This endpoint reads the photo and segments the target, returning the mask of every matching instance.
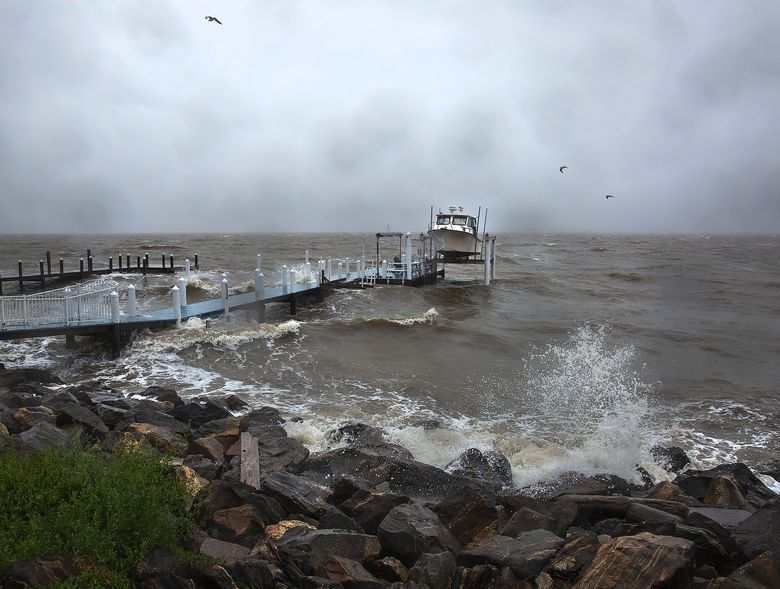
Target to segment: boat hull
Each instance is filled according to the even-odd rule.
[[[443,255],[445,259],[457,259],[472,256],[480,254],[481,240],[472,233],[465,231],[459,231],[448,229],[435,229],[428,231],[428,235],[432,238],[434,250]]]

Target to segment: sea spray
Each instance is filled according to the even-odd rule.
[[[614,474],[630,480],[638,481],[637,465],[647,464],[648,448],[656,441],[650,425],[653,415],[651,400],[657,388],[657,383],[646,383],[637,371],[634,345],[609,344],[609,327],[586,325],[578,328],[563,345],[550,345],[542,352],[530,355],[526,362],[527,381],[524,396],[533,421],[524,420],[523,424],[533,430],[537,452],[520,452],[510,457],[513,463],[516,484],[526,484],[553,477],[567,471]]]

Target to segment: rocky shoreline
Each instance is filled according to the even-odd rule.
[[[175,474],[189,485],[199,528],[187,538],[187,548],[208,557],[214,564],[200,568],[180,562],[167,550],[155,549],[132,569],[134,586],[147,589],[170,587],[259,588],[499,588],[576,589],[693,587],[715,589],[780,587],[780,501],[745,464],[725,464],[709,470],[693,470],[681,449],[656,447],[654,456],[676,479],[656,484],[643,472],[644,487],[610,475],[586,477],[573,472],[542,492],[512,488],[509,461],[498,452],[465,451],[446,471],[417,461],[408,450],[387,440],[380,429],[360,423],[346,423],[329,434],[337,449],[311,454],[302,444],[287,436],[280,413],[272,407],[253,409],[235,395],[184,400],[173,390],[153,387],[132,398],[99,385],[64,386],[55,375],[40,369],[4,369],[0,364],[0,450],[9,447],[29,453],[50,445],[99,444],[107,453],[124,444],[173,457]],[[64,580],[77,572],[65,555],[42,555],[35,559],[15,563],[0,573],[1,587],[41,586]],[[240,434],[249,433],[257,447],[257,488],[242,482]],[[777,463],[765,472],[779,478]],[[436,422],[419,422],[418,427],[436,428]]]

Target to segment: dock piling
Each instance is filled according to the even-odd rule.
[[[123,266],[123,257],[121,254],[118,256],[118,260],[119,270],[122,270]]]
[[[43,260],[39,260],[39,264],[40,276],[41,287],[44,287],[45,283],[44,264]]]
[[[46,251],[47,272],[48,275],[51,276],[51,255],[50,251]]]
[[[350,258],[346,256],[345,261],[345,278],[349,279],[350,271]]]
[[[161,256],[161,265],[162,269],[165,269],[166,265],[166,258],[164,252]]]
[[[198,254],[196,253],[194,258],[195,268],[197,270],[199,270]]]
[[[262,270],[262,257],[260,253],[256,254],[256,262],[255,266],[257,270]]]
[[[386,259],[383,259],[381,265],[381,277],[387,278],[388,276],[387,267],[388,269],[388,263]]]
[[[109,256],[109,273],[113,272],[113,256]]]
[[[172,305],[177,326],[181,325],[182,312],[181,311],[181,305],[180,292],[178,287],[174,286],[171,290],[171,297]]]
[[[79,274],[80,272],[79,278],[81,279],[83,278],[84,268],[84,258],[80,258],[80,265]]]
[[[130,267],[130,254],[126,254],[126,267],[129,271]]]
[[[287,292],[289,288],[289,283],[288,269],[287,265],[283,265],[281,271],[281,279],[283,292]]]
[[[489,235],[485,237],[484,242],[485,257],[484,262],[484,285],[487,286],[490,284],[491,274],[491,241]]]
[[[332,258],[333,257],[329,256],[327,262],[327,276],[328,280],[332,280],[333,275],[332,272]]]
[[[221,284],[221,290],[220,288],[224,312],[224,316],[227,318],[229,314],[229,289],[227,277],[223,273],[223,278]]]
[[[406,266],[406,279],[411,281],[412,277],[412,252],[411,233],[407,232],[405,235]]]
[[[255,300],[259,301],[257,307],[257,317],[259,322],[264,322],[265,318],[265,302],[264,304],[265,294],[264,276],[258,267],[255,271]]]
[[[170,254],[169,257],[170,267],[172,273],[174,270],[174,259],[173,254]]]
[[[289,270],[289,279],[290,285],[289,289],[291,293],[296,291],[297,273],[298,272],[294,268]]]
[[[188,306],[187,299],[187,283],[184,277],[180,277],[178,281],[178,286],[180,294],[180,298],[181,306],[184,307]]]
[[[110,299],[111,313],[111,319],[112,323],[117,324],[120,320],[119,297],[118,293],[116,291],[112,291],[109,295]]]
[[[131,283],[128,287],[128,313],[131,318],[135,318],[137,313],[136,292],[136,287]]]
[[[341,262],[339,262],[337,268],[337,278],[342,278],[343,274],[343,263]]]
[[[93,259],[91,255],[89,256],[88,257],[88,272],[91,273],[92,273],[93,269]]]
[[[19,286],[20,290],[23,290],[24,287],[23,282],[23,273],[22,262],[20,259],[18,262]]]
[[[61,258],[59,260],[59,270],[60,278],[62,278],[64,274],[64,260],[65,259]]]
[[[191,266],[190,261],[189,259],[185,259],[185,278],[187,282],[189,282],[191,275]]]
[[[307,264],[309,263],[309,254],[310,256],[309,250],[305,250],[304,257],[304,263]]]

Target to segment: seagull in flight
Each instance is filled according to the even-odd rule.
[[[562,166],[561,165],[559,169],[561,173],[563,173],[565,168],[566,169],[569,167],[565,165]]]
[[[213,16],[205,16],[205,19],[210,22],[215,22],[221,25],[223,24],[215,17]]]
[[[604,197],[607,199],[611,199],[610,198],[614,199],[615,197],[612,195],[608,194]]]

